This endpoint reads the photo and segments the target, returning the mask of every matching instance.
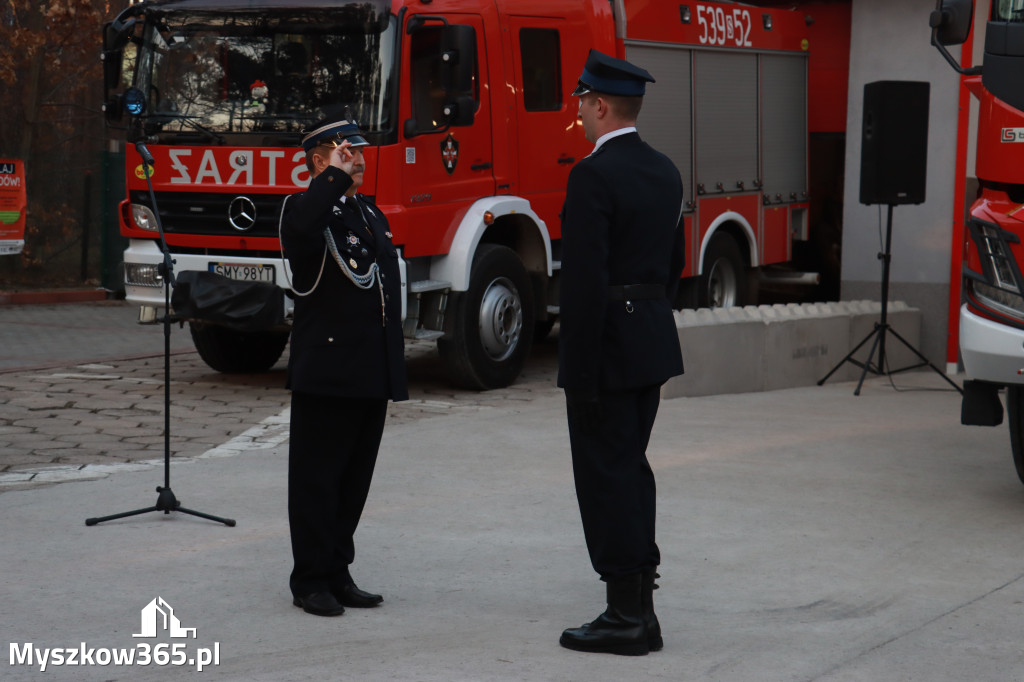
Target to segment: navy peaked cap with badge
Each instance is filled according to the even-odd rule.
[[[572,92],[572,96],[580,96],[589,92],[594,92],[619,96],[644,96],[646,82],[656,82],[649,72],[627,61],[609,56],[591,48],[576,89]]]
[[[343,119],[332,119],[322,121],[303,137],[301,143],[305,151],[309,151],[320,144],[332,142],[339,144],[343,141],[348,141],[353,146],[365,146],[369,144],[361,134],[358,123],[353,120]]]

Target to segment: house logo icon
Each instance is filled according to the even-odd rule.
[[[165,632],[172,638],[179,638],[196,637],[196,628],[183,628],[174,613],[173,609],[163,598],[158,596],[146,605],[141,611],[141,632],[132,636],[136,638],[149,638],[156,637],[159,632]]]

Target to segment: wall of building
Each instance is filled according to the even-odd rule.
[[[949,322],[950,271],[953,248],[953,215],[959,84],[958,76],[930,43],[929,13],[935,8],[935,0],[852,0],[851,44],[844,197],[841,300],[881,300],[882,264],[878,257],[884,246],[887,206],[860,204],[861,140],[864,84],[881,80],[929,81],[930,85],[928,163],[925,203],[918,205],[899,205],[894,207],[889,300],[901,300],[920,310],[922,323],[919,348],[932,363],[945,370]],[[954,57],[959,58],[959,48],[950,49]]]

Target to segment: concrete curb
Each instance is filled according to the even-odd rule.
[[[0,305],[20,305],[66,303],[76,303],[107,300],[108,292],[103,289],[61,289],[59,290],[25,291],[0,291]]]
[[[686,373],[669,381],[663,389],[663,397],[671,398],[767,391],[814,385],[872,332],[880,318],[881,302],[863,300],[810,304],[783,304],[737,308],[686,310],[675,313]],[[920,343],[921,312],[903,302],[889,302],[887,320],[891,328],[915,347]],[[916,356],[887,334],[885,364],[894,370],[917,363]],[[830,377],[829,381],[852,381],[860,376],[861,368],[851,362],[844,364]],[[870,340],[857,351],[856,360],[863,362],[871,350]],[[879,360],[876,352],[873,363]]]

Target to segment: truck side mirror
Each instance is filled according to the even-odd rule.
[[[444,88],[450,95],[457,96],[467,94],[472,94],[475,71],[476,41],[474,27],[467,25],[445,25],[442,30],[441,44],[444,79]]]
[[[929,24],[935,31],[935,39],[942,45],[959,45],[964,43],[967,39],[973,23],[973,0],[940,0],[937,9],[932,12],[929,19]]]
[[[473,124],[477,107],[476,94],[477,57],[476,32],[472,25],[452,25],[442,16],[417,15],[410,18],[406,31],[412,38],[410,50],[411,54],[413,93],[412,117],[403,122],[403,132],[406,139],[423,134],[444,132],[452,126],[468,126]],[[440,22],[441,26],[427,26],[428,23]]]
[[[101,54],[104,88],[104,102],[103,107],[105,118],[108,123],[116,123],[122,119],[123,107],[121,95],[111,95],[111,93],[119,89],[121,84],[123,56],[124,48],[130,40],[135,29],[136,19],[130,19],[125,22],[116,21],[105,24],[103,32],[103,50]]]
[[[929,18],[929,25],[932,29],[931,44],[935,47],[954,70],[963,75],[971,76],[981,74],[982,66],[963,67],[954,59],[945,46],[963,44],[969,35],[973,21],[973,0],[938,0],[936,11],[932,11]]]

